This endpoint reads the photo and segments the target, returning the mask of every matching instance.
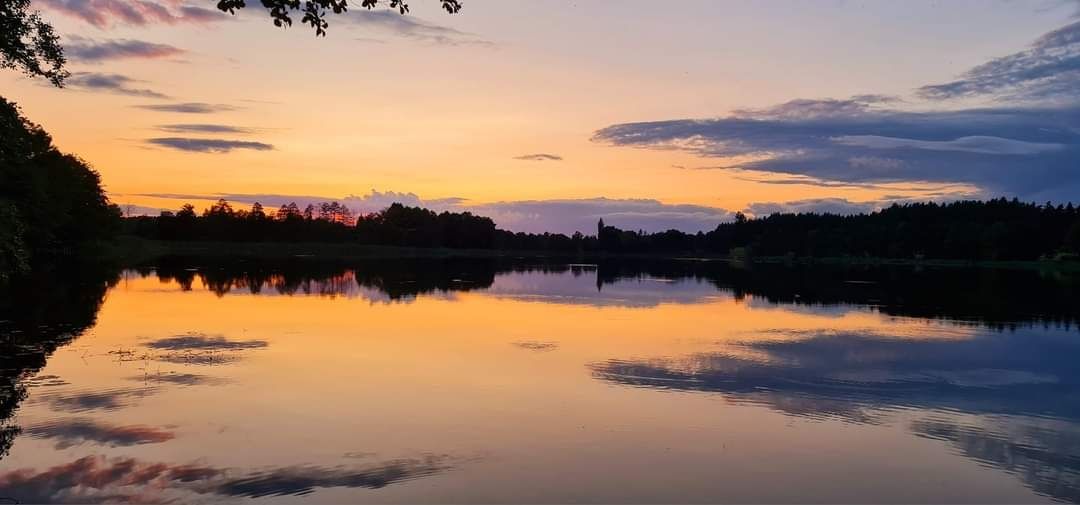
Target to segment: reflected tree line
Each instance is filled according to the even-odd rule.
[[[379,212],[355,217],[345,205],[333,201],[300,209],[294,202],[271,212],[256,202],[250,210],[236,209],[223,199],[199,214],[189,203],[177,212],[165,211],[159,216],[126,218],[126,232],[146,238],[181,241],[282,241],[345,242],[369,245],[539,251],[572,254],[603,253],[664,254],[683,253],[781,257],[866,257],[908,259],[999,260],[1077,259],[1080,255],[1080,211],[1071,204],[1036,204],[1003,199],[984,201],[897,204],[874,213],[848,216],[825,214],[776,214],[751,220],[741,214],[707,232],[689,233],[673,230],[655,233],[625,230],[599,222],[595,235],[533,234],[498,229],[492,219],[467,213],[441,212],[396,203]]]
[[[239,259],[220,261],[209,266],[197,258],[168,257],[138,271],[143,275],[156,275],[164,281],[175,281],[182,289],[191,290],[196,282],[221,296],[237,291],[286,295],[350,295],[360,288],[377,291],[392,300],[408,299],[427,294],[491,288],[497,276],[515,273],[536,272],[595,276],[597,290],[614,283],[641,278],[705,281],[739,299],[759,299],[772,304],[814,307],[844,306],[870,307],[886,315],[951,321],[960,324],[974,324],[1002,330],[1033,324],[1071,328],[1080,324],[1080,273],[1051,269],[983,269],[977,268],[889,266],[846,266],[766,264],[741,265],[718,261],[693,261],[634,259],[605,260],[588,267],[570,264],[558,259],[464,258],[373,260],[356,263],[297,258],[290,260]]]
[[[15,437],[21,430],[10,422],[19,404],[28,395],[25,380],[45,366],[48,357],[59,348],[71,342],[93,326],[107,290],[119,280],[119,271],[77,267],[65,270],[37,270],[32,274],[0,286],[0,458],[6,455]]]

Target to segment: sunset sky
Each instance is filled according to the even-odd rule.
[[[344,16],[330,16],[329,36],[316,38],[308,26],[276,29],[258,4],[233,17],[217,11],[212,0],[33,0],[62,35],[73,76],[64,90],[8,72],[0,73],[1,93],[53,134],[60,149],[80,155],[100,171],[112,200],[142,214],[191,202],[200,207],[223,195],[238,206],[341,199],[360,212],[374,211],[393,201],[490,215],[504,228],[526,231],[591,231],[597,218],[624,228],[708,230],[737,211],[758,215],[780,210],[865,211],[896,201],[1004,196],[1036,201],[1080,201],[1080,2],[1073,0],[1005,1],[832,1],[806,2],[466,0],[461,14],[445,15],[435,0],[411,0],[412,14],[354,8]]]

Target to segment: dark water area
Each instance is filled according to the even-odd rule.
[[[21,502],[307,501],[312,502],[1080,502],[1080,273],[1055,270],[803,265],[733,265],[725,262],[624,260],[585,264],[533,259],[429,259],[340,263],[306,260],[213,262],[175,256],[138,269],[56,271],[6,287],[0,305],[0,496]]]

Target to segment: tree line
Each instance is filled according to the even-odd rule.
[[[0,97],[0,280],[29,271],[35,266],[77,257],[86,257],[95,246],[115,236],[120,227],[120,209],[110,203],[101,186],[99,175],[83,159],[62,152],[53,145],[52,138],[42,127],[27,120],[16,105]]]
[[[189,203],[176,212],[166,211],[155,217],[126,218],[126,231],[145,238],[179,241],[267,241],[349,242],[372,245],[537,251],[559,253],[699,254],[812,258],[835,257],[867,257],[901,259],[1009,260],[1074,259],[1080,254],[1080,210],[1071,203],[1040,205],[1001,198],[993,200],[896,204],[868,214],[844,215],[809,213],[780,213],[753,219],[741,214],[707,232],[689,233],[673,230],[651,233],[621,229],[599,221],[595,235],[515,232],[499,229],[492,219],[467,212],[440,212],[395,203],[381,211],[355,217],[345,205],[332,201],[300,208],[293,202],[270,212],[257,202],[249,210],[237,209],[222,199],[199,214]]]

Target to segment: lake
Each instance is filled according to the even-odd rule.
[[[211,263],[174,257],[140,269],[56,275],[25,285],[0,301],[2,348],[0,387],[0,499],[23,502],[378,502],[1080,502],[1080,274],[1056,271],[909,267],[744,266],[705,261],[608,261],[586,264],[521,259],[370,261],[348,265],[313,261]]]

